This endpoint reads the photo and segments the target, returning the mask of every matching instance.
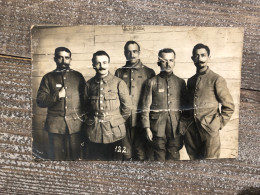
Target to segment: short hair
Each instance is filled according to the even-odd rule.
[[[174,50],[170,48],[166,48],[159,50],[158,55],[158,57],[162,57],[162,53],[174,53],[174,59],[176,56],[176,54]]]
[[[57,57],[59,52],[64,51],[70,54],[70,58],[71,56],[71,52],[68,48],[64,47],[57,47],[55,50],[55,57]]]
[[[101,50],[98,51],[93,54],[92,61],[93,65],[95,61],[95,57],[97,56],[101,56],[104,55],[108,57],[109,63],[110,61],[110,57],[105,51]]]
[[[125,53],[128,48],[127,47],[131,44],[136,44],[138,47],[139,52],[140,50],[140,45],[135,41],[129,40],[131,41],[127,41],[124,47],[124,49]]]
[[[192,54],[194,57],[196,50],[204,48],[207,52],[209,57],[210,53],[210,50],[208,46],[201,43],[199,43],[195,45],[193,49]]]

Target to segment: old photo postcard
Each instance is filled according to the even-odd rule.
[[[244,32],[242,28],[204,27],[162,26],[93,26],[33,26],[31,30],[33,111],[32,130],[33,137],[32,154],[36,159],[57,160],[106,160],[129,161],[160,161],[235,158],[238,156],[238,138],[241,71]]]

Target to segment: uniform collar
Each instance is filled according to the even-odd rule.
[[[57,68],[53,71],[56,72],[68,72],[73,70],[69,68],[67,69],[61,69]]]
[[[172,72],[169,74],[168,75],[165,71],[161,71],[159,74],[159,76],[163,78],[167,78],[173,75],[173,72]]]
[[[127,61],[125,66],[123,67],[128,68],[129,68],[132,69],[130,68],[137,69],[144,67],[143,66],[143,65],[140,59],[134,64],[132,64],[128,61]]]
[[[203,75],[209,72],[209,67],[207,65],[207,69],[205,71],[201,72],[196,72],[197,77],[198,76]]]
[[[102,81],[106,83],[113,78],[113,75],[109,72],[108,71],[108,75],[102,78],[102,77],[99,76],[101,75],[96,74],[94,78],[95,82],[98,83]]]

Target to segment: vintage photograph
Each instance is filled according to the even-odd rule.
[[[31,30],[32,72],[33,111],[32,130],[33,139],[32,154],[35,159],[52,160],[92,160],[145,161],[197,160],[204,159],[236,158],[238,154],[239,107],[240,97],[241,70],[244,28],[164,26],[101,26],[33,26]]]

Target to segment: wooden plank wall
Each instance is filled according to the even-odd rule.
[[[165,0],[161,1],[123,0],[80,1],[76,0],[55,1],[47,0],[8,0],[0,2],[0,110],[0,194],[7,194],[143,194],[259,194],[260,183],[259,168],[260,163],[259,152],[260,132],[259,128],[260,94],[259,90],[260,38],[259,26],[260,22],[260,2],[255,0],[216,0],[212,1],[200,0]],[[82,161],[74,162],[34,161],[31,154],[32,148],[32,100],[32,68],[30,48],[30,30],[32,25],[46,25],[44,24],[61,25],[151,25],[174,26],[231,27],[240,27],[245,28],[241,80],[239,134],[239,146],[238,158],[232,159],[189,161],[179,161],[168,163],[150,162],[88,162]],[[180,55],[187,55],[185,59],[189,59],[190,53],[178,51]],[[81,55],[83,61],[87,60],[90,56]],[[52,64],[51,55],[46,55],[47,59]],[[124,60],[124,55],[120,56],[120,62]],[[142,55],[143,60],[147,59]]]
[[[33,68],[32,72],[33,108],[33,127],[35,142],[35,147],[38,148],[37,153],[41,153],[46,148],[44,143],[48,142],[47,135],[43,130],[46,114],[46,110],[38,107],[35,101],[36,95],[42,76],[56,68],[53,58],[53,54],[56,47],[63,46],[69,48],[72,52],[72,59],[71,67],[81,72],[87,80],[95,75],[95,71],[93,70],[91,60],[93,53],[99,50],[104,50],[110,55],[111,61],[110,70],[113,75],[115,70],[125,64],[124,45],[128,40],[136,40],[140,45],[142,62],[159,73],[159,68],[157,64],[157,55],[159,50],[163,48],[173,48],[177,54],[176,63],[174,70],[175,74],[187,80],[190,77],[195,74],[196,70],[191,58],[193,46],[200,42],[208,45],[211,51],[211,58],[209,62],[210,69],[223,76],[227,81],[228,86],[233,97],[236,108],[231,120],[221,133],[221,158],[233,158],[237,157],[238,151],[238,134],[241,72],[242,57],[243,35],[243,28],[188,27],[150,26],[91,26],[55,27],[34,26],[32,30],[32,61]],[[189,159],[184,147],[181,153],[181,159]]]

